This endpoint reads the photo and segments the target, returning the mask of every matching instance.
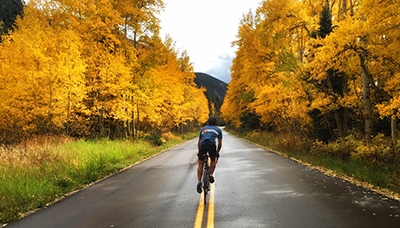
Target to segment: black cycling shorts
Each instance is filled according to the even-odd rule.
[[[211,158],[217,157],[216,156],[216,145],[214,144],[203,144],[201,145],[200,146],[200,150],[198,154],[197,155],[199,159],[199,160],[203,160],[203,155],[208,153]]]

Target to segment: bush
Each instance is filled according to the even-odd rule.
[[[298,152],[307,153],[309,150],[309,141],[307,138],[289,133],[282,133],[278,134],[271,132],[266,132],[255,130],[246,134],[245,138],[249,140],[270,148],[276,150],[288,153],[290,153],[294,151]]]
[[[345,160],[348,160],[352,155],[352,154],[356,153],[357,149],[360,145],[360,143],[353,135],[349,135],[349,136],[337,140],[328,144],[324,143],[320,141],[315,141],[311,147],[311,153],[316,155],[331,156]]]
[[[146,135],[144,138],[144,140],[150,142],[152,145],[159,146],[163,145],[166,141],[167,140],[163,139],[161,135],[156,134],[154,135]]]
[[[383,165],[389,161],[393,161],[395,157],[394,151],[390,144],[387,142],[391,142],[382,134],[378,134],[377,136],[373,137],[372,141],[370,145],[362,145],[357,148],[357,150],[352,153],[351,158],[355,160],[360,160],[376,165]]]
[[[166,132],[168,133],[163,133],[161,136],[163,137],[161,138],[167,141],[180,139],[179,138],[179,137],[175,135],[170,132]]]

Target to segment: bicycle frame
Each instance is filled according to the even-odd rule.
[[[209,159],[208,153],[204,155],[204,160],[203,173],[202,180],[204,195],[204,204],[206,204],[206,198],[207,194],[210,190],[210,181],[209,183],[210,167],[208,163]]]

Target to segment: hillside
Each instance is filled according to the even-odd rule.
[[[220,101],[224,101],[223,100],[227,91],[227,88],[228,84],[222,81],[207,74],[203,73],[195,73],[196,77],[194,80],[198,88],[202,87],[206,88],[209,93],[214,100],[218,97]]]

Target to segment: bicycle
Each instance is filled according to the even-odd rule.
[[[206,200],[207,194],[210,190],[210,183],[209,179],[210,173],[210,167],[208,163],[209,154],[204,154],[203,159],[204,163],[203,170],[202,180],[204,195],[204,204],[206,204]]]

